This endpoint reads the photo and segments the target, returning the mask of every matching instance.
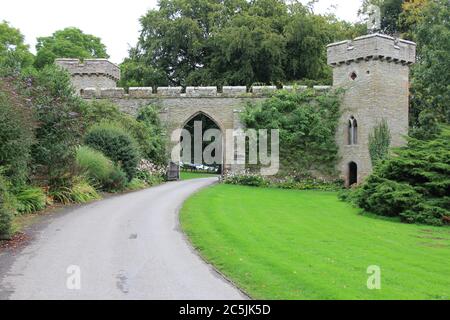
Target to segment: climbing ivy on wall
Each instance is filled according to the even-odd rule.
[[[279,129],[280,137],[280,175],[309,176],[313,173],[317,173],[321,175],[336,176],[336,166],[338,159],[338,147],[335,136],[340,116],[340,108],[342,91],[331,91],[324,93],[309,89],[302,92],[296,92],[280,91],[268,99],[258,104],[248,104],[243,115],[243,121],[247,128],[258,129]]]
[[[386,120],[384,119],[376,126],[371,134],[369,134],[369,150],[372,163],[374,165],[379,161],[384,159],[388,156],[389,152],[389,148],[391,143],[391,134]]]

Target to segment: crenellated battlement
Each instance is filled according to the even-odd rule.
[[[361,60],[384,60],[388,62],[400,63],[406,65],[414,64],[416,60],[416,43],[409,41],[395,38],[381,34],[372,34],[370,35],[363,36],[353,39],[355,40],[348,40],[331,44],[327,46],[328,64],[334,67],[342,64],[360,61]]]
[[[88,88],[81,90],[81,96],[86,99],[144,99],[167,98],[225,98],[266,97],[280,89],[274,86],[252,86],[249,91],[246,86],[224,86],[219,91],[219,87],[187,87],[184,91],[182,87],[159,87],[155,90],[150,87],[139,87],[129,88],[128,93],[122,88]],[[284,86],[282,90],[294,91],[303,91],[307,89],[307,86]],[[320,91],[328,91],[332,86],[314,86],[313,89]]]
[[[279,89],[275,86],[253,86],[249,88],[245,86],[226,86],[220,87],[214,86],[196,87],[190,86],[185,88],[181,87],[132,87],[127,91],[123,88],[117,88],[117,81],[120,80],[120,68],[116,65],[105,59],[86,59],[82,62],[78,59],[57,59],[56,64],[67,70],[72,75],[72,82],[76,90],[84,99],[144,99],[167,98],[237,98],[266,97]],[[307,86],[284,86],[283,90],[289,90],[302,91],[307,89]],[[314,89],[318,91],[324,91],[329,90],[332,86],[315,86]]]

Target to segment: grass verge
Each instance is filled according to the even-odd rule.
[[[450,228],[402,224],[394,220],[377,218],[370,215],[360,214],[359,210],[338,199],[336,193],[330,192],[265,189],[228,185],[218,185],[197,193],[185,203],[180,217],[183,228],[195,246],[204,257],[254,298],[259,299],[450,299]],[[367,283],[369,276],[367,268],[374,265],[381,267],[381,290],[368,290]]]
[[[180,174],[180,180],[184,181],[187,180],[203,178],[207,178],[216,177],[219,175],[215,174],[207,173],[203,173],[189,172],[181,171]]]

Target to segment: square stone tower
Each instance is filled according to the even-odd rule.
[[[72,83],[77,92],[80,93],[83,89],[94,88],[98,90],[102,88],[115,88],[120,78],[120,68],[116,65],[106,59],[86,59],[82,62],[78,59],[72,59],[63,58],[59,59],[56,59],[55,64],[67,70],[71,75],[72,79]]]
[[[333,86],[345,88],[345,93],[342,108],[342,115],[336,137],[340,150],[340,162],[338,166],[338,170],[348,186],[357,183],[361,183],[372,171],[372,166],[369,150],[369,136],[377,125],[385,119],[389,127],[392,138],[391,147],[403,146],[408,130],[409,100],[409,67],[415,62],[416,54],[416,44],[409,41],[397,39],[381,34],[371,34],[366,36],[359,37],[351,41],[345,41],[331,44],[327,46],[328,63],[333,69]]]

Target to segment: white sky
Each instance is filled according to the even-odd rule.
[[[0,7],[0,21],[5,20],[15,27],[20,29],[34,53],[36,38],[40,36],[49,36],[55,31],[66,27],[73,26],[80,28],[84,32],[100,37],[106,46],[112,62],[119,63],[128,55],[128,48],[136,44],[139,34],[140,27],[138,18],[145,14],[147,10],[156,7],[157,0],[131,0],[127,1],[107,0],[1,0]],[[358,21],[357,12],[363,0],[319,0],[315,7],[316,13],[334,12],[341,20]],[[309,0],[301,0],[306,4]]]

